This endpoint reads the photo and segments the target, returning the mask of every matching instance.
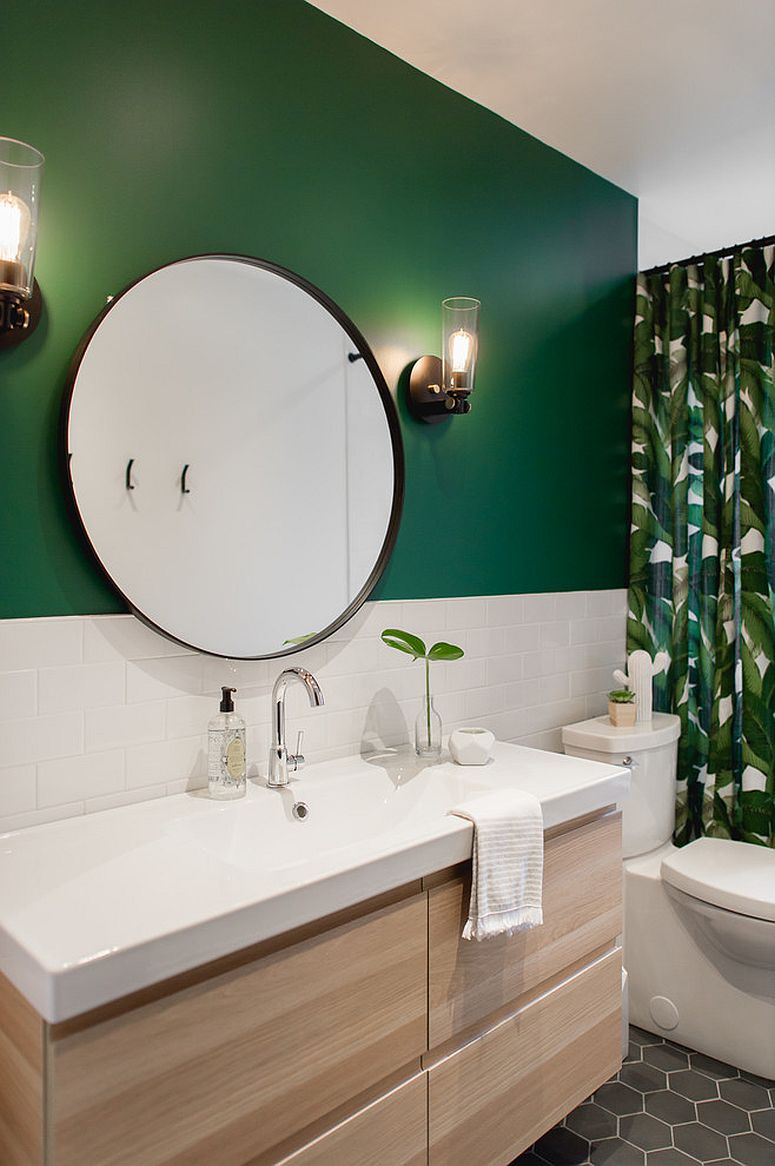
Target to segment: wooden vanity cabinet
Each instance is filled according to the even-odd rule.
[[[414,896],[128,1012],[53,1039],[49,1054],[51,1135],[55,1166],[161,1166],[168,1163],[198,1162],[242,1166],[409,1065],[416,1071],[426,1045],[427,911],[424,895]]]
[[[514,1013],[429,1068],[429,1166],[472,1166],[475,1162],[492,1166],[509,1163],[585,1098],[619,1067],[621,967],[618,951],[611,951],[524,1003]]]
[[[331,1166],[504,1166],[611,1075],[620,1064],[620,995],[621,863],[619,815],[609,809],[546,833],[543,927],[529,933],[479,944],[460,941],[469,888],[466,868],[444,872],[58,1025],[45,1024],[7,981],[0,980],[0,1159],[2,1166]]]
[[[461,940],[470,897],[470,863],[463,874],[429,888],[429,1046],[433,1048],[464,1032],[553,976],[607,944],[621,932],[621,828],[618,814],[608,814],[577,825],[574,829],[548,832],[545,842],[543,896],[544,925],[512,937],[501,937],[479,943]]]

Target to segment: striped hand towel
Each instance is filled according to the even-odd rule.
[[[469,819],[474,825],[472,885],[468,919],[461,938],[479,940],[530,929],[542,924],[543,842],[543,817],[540,802],[531,794],[510,788],[499,790],[476,797],[452,809],[450,813]]]

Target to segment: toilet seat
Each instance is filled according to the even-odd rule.
[[[775,851],[747,843],[718,838],[702,837],[662,859],[661,876],[664,882],[698,900],[753,919],[775,922]]]

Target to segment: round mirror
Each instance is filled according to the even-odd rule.
[[[403,492],[403,458],[396,410],[374,356],[356,326],[322,293],[289,271],[254,258],[221,255],[194,257],[167,265],[138,280],[107,306],[80,345],[69,377],[66,406],[66,441],[72,490],[83,529],[104,571],[140,619],[177,642],[216,655],[243,659],[278,656],[330,635],[361,606],[384,569],[396,536]]]

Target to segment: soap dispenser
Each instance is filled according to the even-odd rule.
[[[234,711],[233,695],[237,689],[222,686],[222,696],[218,714],[209,721],[208,730],[208,789],[211,798],[225,800],[243,797],[246,792],[246,727],[244,719]]]

